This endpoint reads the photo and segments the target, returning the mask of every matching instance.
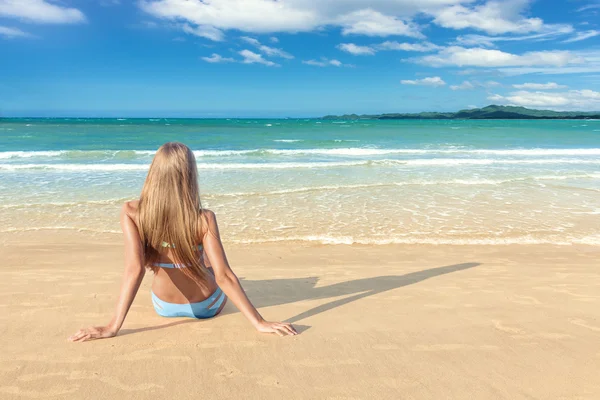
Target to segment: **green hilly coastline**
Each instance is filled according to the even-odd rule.
[[[444,113],[436,112],[406,113],[391,113],[387,114],[363,115],[352,114],[339,116],[329,115],[321,118],[326,119],[346,120],[365,119],[391,120],[400,119],[600,119],[600,111],[594,112],[581,112],[577,111],[567,112],[562,112],[547,110],[541,110],[529,109],[524,107],[508,106],[491,105],[483,108],[461,110],[457,112],[448,112]]]

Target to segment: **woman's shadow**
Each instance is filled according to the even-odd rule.
[[[316,288],[319,277],[265,280],[250,280],[242,279],[242,285],[257,308],[280,305],[305,300],[312,300],[329,298],[352,294],[351,296],[329,302],[310,309],[286,319],[286,322],[296,322],[358,300],[377,294],[421,282],[427,279],[472,268],[482,264],[475,262],[471,262],[428,269],[401,275],[393,275],[359,279]],[[230,307],[227,313],[238,312]]]
[[[472,268],[481,265],[481,263],[471,262],[428,269],[401,275],[393,275],[359,279],[316,288],[319,278],[315,277],[265,280],[249,280],[240,278],[243,287],[254,305],[258,308],[280,305],[305,300],[311,300],[324,299],[352,294],[351,296],[336,300],[317,306],[286,319],[286,322],[294,323],[352,302],[377,294],[421,282],[427,279]],[[186,319],[160,325],[122,331],[120,335],[165,328],[186,323],[198,321],[193,319]],[[230,314],[238,312],[233,305],[227,305],[220,314]],[[295,325],[299,332],[306,330],[308,326]]]

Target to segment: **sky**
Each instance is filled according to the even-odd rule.
[[[439,111],[454,111],[494,104],[522,106],[539,109],[600,111],[600,0],[245,0],[0,0],[0,116],[179,117],[316,117],[328,114]]]

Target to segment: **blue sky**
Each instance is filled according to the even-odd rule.
[[[435,111],[450,111],[495,103],[561,110],[600,110],[600,0],[510,0],[498,1],[454,0],[210,0],[0,0],[0,116],[177,116],[188,117],[271,116],[320,116],[325,114]]]

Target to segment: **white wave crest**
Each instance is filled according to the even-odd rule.
[[[516,245],[547,244],[564,246],[577,245],[590,245],[595,246],[600,245],[600,235],[594,235],[561,239],[549,237],[545,238],[537,238],[530,235],[526,236],[507,238],[446,238],[442,237],[436,238],[426,238],[405,236],[397,237],[388,237],[384,239],[374,238],[355,238],[348,236],[314,235],[301,236],[277,237],[259,239],[233,239],[232,242],[242,244],[252,244],[286,242],[290,241],[297,242],[316,242],[321,244],[340,245],[378,245],[411,244],[420,245],[424,244],[431,245]]]
[[[429,155],[434,156],[438,154],[469,155],[520,156],[530,157],[539,156],[600,156],[600,148],[552,149],[535,148],[531,149],[465,149],[461,148],[447,149],[413,149],[407,148],[399,149],[366,148],[360,147],[348,147],[344,148],[334,148],[324,149],[320,148],[304,149],[264,149],[226,150],[193,150],[196,157],[213,157],[259,155],[282,155],[286,156],[303,155],[346,156],[377,156],[397,154],[412,155]],[[122,154],[133,154],[141,156],[153,156],[156,151],[152,150],[56,150],[52,151],[12,151],[0,152],[0,159],[5,159],[59,157],[66,157],[76,154],[83,158],[87,155],[103,155],[113,157]],[[299,139],[277,139],[273,141],[288,143],[303,141]]]

